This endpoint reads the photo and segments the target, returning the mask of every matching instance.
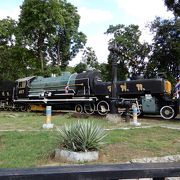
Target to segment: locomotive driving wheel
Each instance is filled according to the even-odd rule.
[[[75,112],[79,113],[83,113],[83,106],[81,104],[77,104],[75,107]]]
[[[100,101],[97,105],[97,110],[98,114],[102,115],[106,115],[110,110],[109,108],[109,104],[105,101]]]
[[[170,106],[163,106],[160,111],[160,114],[162,118],[167,119],[172,119],[175,115],[174,109]]]
[[[22,104],[20,107],[20,111],[23,112],[25,112],[27,109],[25,104]]]
[[[86,114],[93,114],[95,111],[95,104],[93,103],[89,103],[84,105],[84,110]]]
[[[13,102],[10,102],[9,105],[9,111],[13,111],[14,110],[14,106]]]
[[[31,111],[31,107],[28,103],[26,106],[26,111],[29,112]]]

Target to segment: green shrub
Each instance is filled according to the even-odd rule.
[[[93,151],[97,150],[102,146],[104,138],[105,138],[106,134],[104,130],[98,125],[96,124],[92,121],[81,121],[83,122],[78,121],[78,122],[68,125],[66,125],[59,129],[60,139],[60,143],[63,148],[74,151],[85,151],[83,152],[89,151]]]

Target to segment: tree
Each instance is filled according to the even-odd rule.
[[[13,37],[15,36],[15,32],[17,27],[17,22],[11,18],[9,17],[8,17],[5,19],[0,20],[0,44],[1,48],[3,46],[13,46],[14,44],[15,39]]]
[[[33,52],[16,44],[17,32],[17,22],[14,20],[8,17],[8,18],[1,20],[0,21],[0,71],[1,71],[0,78],[1,80],[10,79],[8,80],[13,80],[17,79],[21,77],[32,75],[32,72],[36,73],[35,72],[36,67],[37,69],[37,65],[35,63],[36,61]]]
[[[109,41],[109,46],[113,46],[115,43],[119,51],[119,52],[115,54],[115,55],[110,52],[108,59],[108,61],[111,65],[112,58],[115,58],[118,64],[118,79],[126,79],[128,74],[129,77],[133,74],[138,74],[142,73],[145,68],[146,65],[145,60],[147,58],[149,51],[150,53],[150,48],[148,44],[144,42],[145,43],[141,43],[139,39],[140,39],[141,33],[138,26],[136,25],[131,25],[127,26],[121,24],[114,26],[112,25],[107,29],[106,34],[112,34],[113,38]]]
[[[97,59],[97,57],[94,50],[93,51],[92,47],[86,47],[86,49],[85,47],[82,55],[82,58],[79,64],[76,65],[74,69],[75,72],[80,73],[89,69],[99,69],[99,65]]]
[[[37,60],[34,56],[33,52],[30,51],[24,48],[22,48],[18,46],[11,46],[13,47],[5,46],[1,46],[0,49],[0,73],[1,71],[0,78],[2,80],[16,80],[16,79],[28,76],[32,76],[33,75],[38,74],[38,69]]]
[[[88,66],[84,63],[81,62],[75,66],[74,71],[78,73],[83,73],[81,72],[86,71],[87,67]]]
[[[99,64],[98,70],[99,69],[100,70],[103,82],[104,81],[111,81],[111,73],[110,69],[111,69],[110,65],[107,63],[103,63]]]
[[[21,7],[21,12],[18,26],[20,34],[19,43],[26,47],[27,47],[33,51],[38,59],[40,59],[41,67],[41,71],[43,72],[48,61],[54,66],[56,65],[60,66],[61,64],[61,68],[65,68],[70,60],[78,53],[79,49],[83,47],[86,41],[86,36],[82,32],[78,32],[79,22],[80,16],[78,15],[76,7],[71,4],[66,2],[66,0],[24,0],[23,4]]]
[[[94,68],[97,69],[98,67],[98,60],[94,50],[93,51],[92,47],[86,47],[84,50],[82,57],[82,61],[81,62],[85,64],[90,68]]]
[[[152,47],[152,54],[149,61],[147,74],[149,74],[153,71],[158,72],[166,72],[168,78],[172,80],[174,82],[176,77],[177,78],[179,74],[179,70],[178,68],[180,65],[180,43],[179,39],[180,29],[180,20],[178,19],[165,20],[160,18],[156,18],[151,24],[150,29],[154,34],[153,42]]]
[[[173,11],[173,12],[176,17],[179,16],[180,16],[180,5],[179,0],[164,0],[165,5],[166,5],[169,10]]]

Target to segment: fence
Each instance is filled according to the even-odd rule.
[[[119,179],[146,178],[152,178],[155,180],[162,180],[166,177],[180,177],[180,163],[151,163],[145,164],[136,163],[132,164],[115,164],[107,165],[80,165],[70,166],[48,167],[38,168],[16,169],[0,169],[0,180],[32,180],[30,179],[37,180],[115,180]]]

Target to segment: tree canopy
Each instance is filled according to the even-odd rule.
[[[126,76],[130,76],[134,74],[141,74],[143,71],[146,65],[145,60],[149,53],[150,49],[148,44],[144,42],[142,44],[140,41],[141,31],[140,31],[138,26],[133,24],[128,26],[122,25],[124,24],[120,24],[115,26],[112,25],[107,29],[106,34],[112,34],[113,38],[109,41],[109,46],[113,46],[115,43],[119,50],[120,51],[113,55],[111,51],[108,58],[109,64],[111,64],[112,58],[115,58],[118,64],[118,73],[119,79],[126,79]]]
[[[82,63],[84,63],[90,68],[98,68],[98,60],[96,55],[95,52],[92,47],[86,47],[83,52],[82,59]]]
[[[84,71],[88,69],[99,69],[99,65],[97,57],[95,53],[95,52],[92,47],[85,47],[82,54],[82,58],[79,64],[77,64],[74,70],[75,72],[79,73]]]
[[[8,18],[1,20],[0,21],[0,71],[1,71],[0,78],[2,80],[9,79],[14,80],[25,75],[28,76],[32,73],[29,71],[35,71],[37,67],[36,61],[32,51],[25,48],[21,46],[18,46],[16,42],[17,32],[17,22],[14,20],[8,17]]]
[[[0,62],[1,60],[0,68],[1,72],[0,79],[12,79],[12,80],[26,76],[35,75],[47,75],[53,73],[58,73],[66,67],[71,59],[76,56],[80,49],[83,48],[86,42],[86,37],[84,33],[78,31],[80,17],[77,12],[77,8],[65,0],[24,0],[21,9],[20,16],[18,21],[16,21],[11,18],[7,17],[6,19],[0,20]]]
[[[80,50],[84,48],[86,41],[86,35],[78,30],[80,17],[75,6],[65,0],[25,0],[23,1],[18,22],[8,17],[6,19],[0,20],[0,75],[0,79],[11,79],[13,80],[24,76],[39,75],[48,75],[52,73],[60,74],[61,70],[65,69],[70,61],[75,57]],[[140,41],[141,33],[138,26],[133,24],[127,26],[122,24],[114,25],[110,25],[105,33],[111,35],[112,37],[109,42],[109,47],[116,44],[118,51],[115,53],[110,52],[108,59],[108,63],[99,64],[95,52],[92,47],[86,47],[83,53],[81,63],[76,66],[75,71],[80,72],[87,69],[87,66],[92,68],[101,69],[104,80],[111,80],[111,67],[112,59],[116,60],[118,64],[118,79],[122,80],[135,74],[138,75],[145,72],[148,77],[152,77],[159,71],[164,71],[173,82],[179,75],[180,67],[180,42],[179,38],[180,30],[180,22],[179,15],[180,11],[179,6],[179,1],[175,0],[163,0],[168,9],[174,13],[174,19],[165,19],[157,18],[150,24],[150,29],[154,36],[151,47],[148,43]]]
[[[78,31],[80,17],[77,12],[77,8],[72,5],[73,4],[68,3],[64,0],[48,0],[44,1],[40,0],[24,0],[24,1],[21,7],[21,12],[18,26],[20,35],[19,41],[23,46],[27,46],[33,51],[36,56],[40,61],[41,65],[41,71],[43,72],[47,63],[47,62],[51,62],[52,66],[59,65],[61,69],[65,68],[70,60],[75,57],[80,48],[82,48],[86,42],[86,37],[83,33]]]
[[[179,38],[180,30],[180,19],[173,19],[169,20],[158,18],[156,18],[151,24],[150,28],[154,35],[152,47],[152,55],[151,55],[148,67],[147,74],[152,75],[152,72],[166,72],[167,76],[174,82],[176,77],[177,78],[179,74],[179,70],[178,68],[180,64],[180,36]]]
[[[175,16],[180,16],[180,5],[179,0],[164,0],[164,2],[167,7],[171,12],[172,10]]]

